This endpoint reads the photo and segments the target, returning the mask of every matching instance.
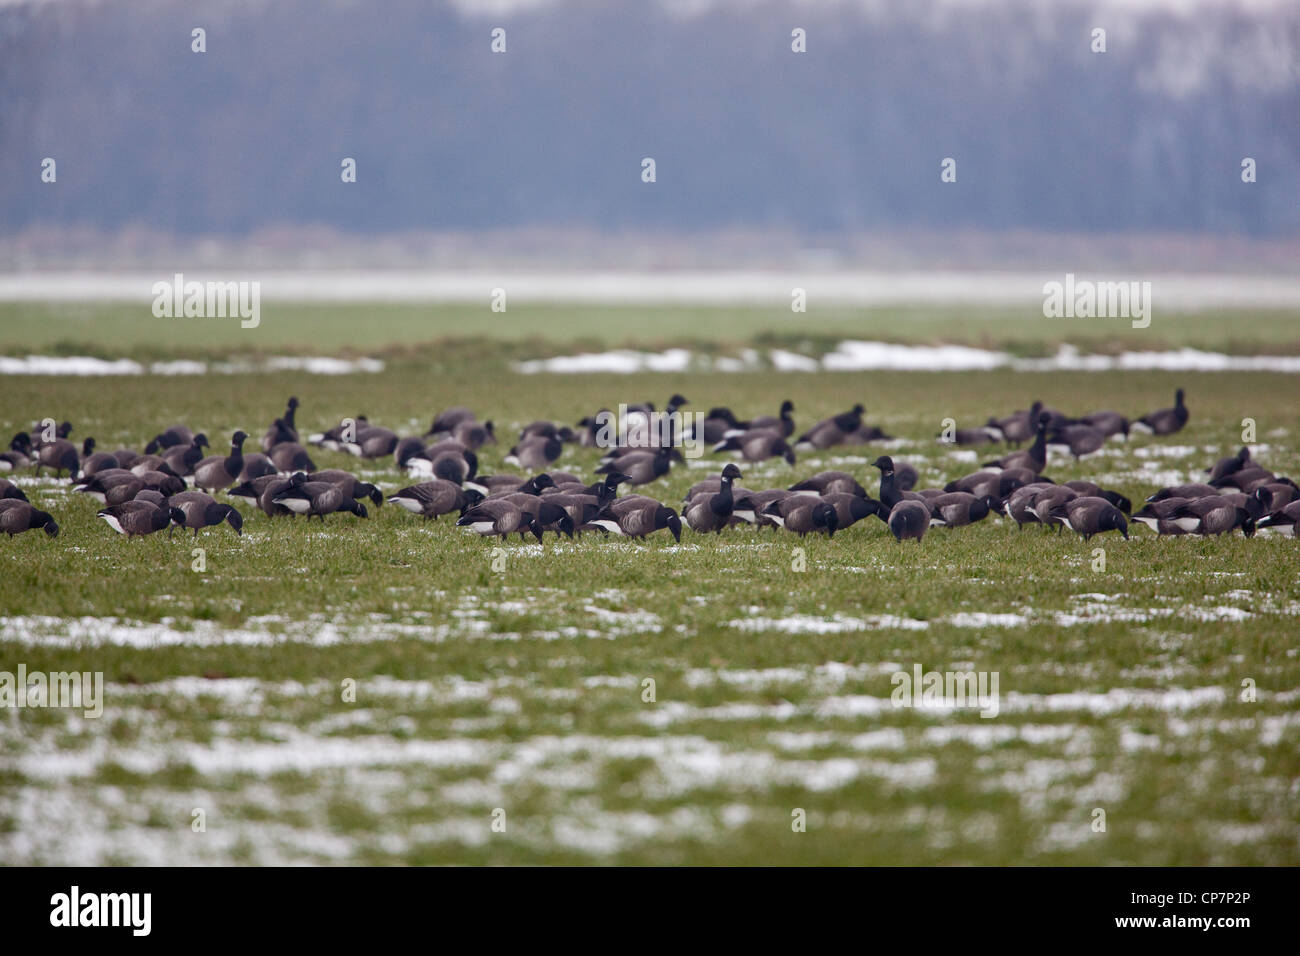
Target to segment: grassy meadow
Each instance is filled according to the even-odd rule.
[[[0,863],[1299,864],[1300,541],[1278,536],[1158,539],[1144,528],[1092,540],[991,520],[900,546],[873,517],[829,538],[747,529],[634,542],[596,536],[499,546],[442,521],[426,523],[391,505],[311,523],[245,511],[243,537],[226,527],[125,541],[94,516],[99,505],[58,479],[15,476],[63,530],[0,540],[0,671],[103,671],[104,716],[39,707],[0,711]],[[265,353],[382,356],[384,371],[331,376],[292,371],[192,376],[0,376],[0,428],[6,436],[47,415],[75,423],[74,439],[137,447],[178,420],[206,430],[216,451],[237,426],[258,438],[293,393],[302,434],[359,414],[404,434],[422,434],[439,408],[464,403],[495,423],[502,442],[481,451],[482,473],[497,472],[520,426],[539,417],[572,423],[602,407],[685,394],[694,410],[729,404],[740,415],[772,414],[789,397],[801,427],[860,402],[894,440],[741,467],[746,488],[781,487],[826,468],[852,471],[874,494],[881,452],[916,464],[927,487],[966,473],[1001,449],[955,450],[934,440],[944,417],[971,425],[1040,400],[1069,411],[1113,408],[1134,416],[1165,405],[1184,386],[1193,419],[1178,435],[1113,443],[1082,463],[1055,455],[1045,472],[1057,481],[1090,477],[1138,502],[1161,485],[1186,481],[1241,444],[1242,418],[1257,422],[1256,458],[1278,473],[1300,478],[1300,407],[1295,377],[1265,373],[762,372],[517,375],[508,362],[580,346],[829,342],[844,336],[961,342],[1042,354],[1079,334],[1098,348],[1181,346],[1300,354],[1300,316],[1192,316],[1118,338],[977,312],[914,310],[835,314],[806,335],[762,310],[511,309],[508,320],[465,308],[290,308],[253,331],[150,325],[121,307],[0,306],[0,355],[79,354],[137,358]],[[892,674],[922,668],[998,673],[999,715],[892,707]],[[412,483],[391,463],[312,449],[319,467],[348,467],[389,493]],[[640,490],[671,504],[722,463],[709,455]],[[589,476],[599,454],[569,445],[555,468]]]

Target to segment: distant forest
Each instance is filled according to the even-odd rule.
[[[247,0],[196,5],[137,0],[108,3],[53,1],[0,6],[0,230],[47,224],[117,229],[135,224],[185,235],[238,234],[279,223],[323,224],[361,234],[410,229],[472,230],[524,226],[628,230],[953,228],[1237,233],[1260,237],[1300,234],[1300,2],[1261,10],[1193,3],[1181,11],[1153,5],[1097,16],[1093,4],[1010,2],[766,3],[550,2],[491,13],[425,0]],[[342,158],[356,159],[357,182],[340,182]],[[943,158],[956,159],[956,183],[939,181]],[[40,182],[43,158],[56,159],[57,182]],[[1242,158],[1257,161],[1257,183],[1242,183]],[[493,28],[505,28],[506,53],[491,52]],[[194,27],[206,30],[206,53],[191,52]],[[642,158],[655,159],[656,182],[642,183]],[[806,30],[806,53],[791,51],[793,29]],[[1092,52],[1096,27],[1106,28],[1106,53]]]

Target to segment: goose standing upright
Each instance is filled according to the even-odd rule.
[[[872,463],[873,467],[878,468],[881,472],[879,499],[886,508],[893,509],[898,502],[905,500],[910,500],[924,503],[924,497],[914,492],[901,490],[896,484],[895,464],[889,456],[880,456]]]
[[[1132,424],[1130,430],[1162,436],[1178,432],[1185,426],[1189,418],[1189,411],[1184,403],[1184,389],[1178,388],[1175,394],[1175,403],[1173,407],[1159,410],[1144,416]]]
[[[229,456],[210,456],[201,460],[194,468],[194,482],[197,487],[205,491],[221,490],[234,485],[239,479],[244,467],[242,446],[248,435],[243,430],[236,430],[231,437],[231,450]]]
[[[1028,450],[1011,452],[997,460],[983,463],[981,467],[996,470],[1005,470],[1013,468],[1025,468],[1039,475],[1046,466],[1047,431],[1052,417],[1045,411],[1038,414],[1034,442]]]
[[[298,442],[299,438],[295,424],[295,413],[299,405],[298,399],[292,395],[288,400],[285,413],[281,418],[276,419],[261,440],[261,446],[264,451],[268,451],[277,444],[286,441]]]
[[[733,482],[742,476],[739,470],[734,464],[727,464],[721,474],[721,487],[717,493],[697,495],[684,509],[684,516],[689,527],[698,533],[721,532],[729,523],[734,509]]]
[[[745,426],[745,430],[765,429],[779,431],[783,438],[787,438],[793,434],[795,427],[795,423],[792,414],[795,409],[793,402],[787,398],[781,404],[778,416],[761,416],[753,419]]]

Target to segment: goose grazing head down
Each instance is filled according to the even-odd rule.
[[[681,519],[673,509],[662,505],[655,513],[655,528],[667,528],[673,536],[676,542],[680,544],[682,526]]]
[[[832,537],[838,527],[838,513],[831,503],[822,503],[813,508],[812,517],[814,526],[825,530],[828,537]]]

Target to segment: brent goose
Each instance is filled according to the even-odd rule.
[[[497,444],[493,422],[489,420],[480,424],[476,421],[464,421],[457,424],[452,431],[452,437],[463,444],[472,449],[477,449],[486,444]]]
[[[850,411],[833,416],[818,423],[798,438],[795,444],[796,448],[808,447],[818,449],[825,449],[844,442],[849,435],[857,431],[862,424],[861,417],[865,407],[856,403]]]
[[[1249,494],[1259,497],[1265,513],[1270,514],[1280,511],[1292,502],[1300,498],[1300,490],[1291,480],[1279,480],[1279,481],[1258,486]]]
[[[243,457],[242,446],[248,435],[243,430],[236,430],[231,437],[231,451],[229,456],[210,456],[201,460],[194,468],[194,482],[196,487],[205,490],[219,490],[229,487],[238,481],[243,469]]]
[[[1082,496],[1075,490],[1063,485],[1050,485],[1035,496],[1029,508],[1041,523],[1049,527],[1055,525],[1058,531],[1065,525],[1065,513],[1056,511]]]
[[[959,428],[955,429],[950,440],[945,438],[942,432],[938,436],[941,441],[959,446],[976,446],[1004,441],[1004,434],[994,418],[990,418],[985,425],[975,428],[965,429]]]
[[[498,536],[502,541],[506,540],[509,534],[531,530],[540,543],[542,534],[536,523],[536,519],[524,511],[516,503],[500,498],[489,498],[466,510],[457,521],[457,525],[469,528],[482,536]]]
[[[82,482],[76,490],[81,493],[85,493],[108,505],[116,505],[132,500],[144,489],[152,489],[164,495],[176,494],[184,490],[186,486],[182,478],[162,472],[149,471],[141,475],[119,469],[100,471],[93,477]]]
[[[444,433],[450,433],[459,423],[476,420],[475,413],[467,407],[455,406],[440,412],[434,419],[429,430],[425,433],[425,437],[433,436]]]
[[[195,468],[203,458],[203,448],[210,446],[206,435],[201,433],[194,436],[190,443],[166,448],[159,457],[172,471],[181,476],[193,475]],[[131,467],[134,471],[137,465],[147,465],[141,470],[152,470],[158,466],[153,455],[138,457]]]
[[[226,521],[238,534],[242,535],[242,516],[236,509],[227,504],[217,502],[204,492],[198,491],[185,491],[171,497],[169,502],[172,507],[180,509],[184,516],[180,524],[195,531],[193,536],[197,537],[199,529],[214,526]]]
[[[1128,539],[1128,523],[1124,514],[1106,499],[1092,496],[1076,497],[1055,507],[1051,511],[1052,517],[1062,521],[1088,541],[1093,535],[1113,530],[1120,532],[1124,538]]]
[[[932,524],[954,527],[968,525],[982,520],[991,513],[1003,513],[1004,508],[1000,499],[988,495],[981,497],[961,492],[947,493],[928,499],[927,503],[930,507]]]
[[[1081,496],[1092,496],[1105,498],[1126,514],[1131,513],[1131,503],[1129,499],[1120,493],[1104,489],[1100,486],[1093,482],[1084,480],[1071,480],[1063,483],[1064,487],[1074,490]]]
[[[606,476],[605,480],[593,488],[572,492],[551,493],[549,489],[545,492],[547,503],[562,508],[570,518],[574,528],[580,530],[597,516],[602,508],[616,497],[618,484],[626,481],[626,476],[615,473]]]
[[[27,432],[19,432],[11,439],[8,450],[0,455],[0,472],[14,471],[26,467],[31,463],[32,447],[30,436]]]
[[[1063,447],[1071,453],[1076,461],[1083,456],[1094,453],[1102,448],[1105,443],[1106,435],[1101,429],[1085,424],[1070,424],[1058,427],[1047,440],[1048,446]]]
[[[889,456],[880,456],[872,463],[873,467],[880,469],[881,474],[879,500],[888,508],[892,509],[899,501],[904,500],[924,501],[923,497],[916,493],[901,489],[896,481],[895,464]]]
[[[1176,433],[1186,425],[1190,414],[1184,403],[1184,391],[1180,387],[1175,394],[1175,405],[1171,408],[1162,409],[1144,416],[1131,424],[1131,430],[1156,435],[1166,435]]]
[[[298,398],[291,396],[288,401],[285,413],[282,417],[276,419],[261,439],[261,446],[264,451],[268,451],[277,444],[284,442],[298,442],[299,438],[295,423],[295,412],[299,405]]]
[[[15,498],[0,499],[0,529],[10,537],[37,528],[44,530],[49,537],[56,537],[59,532],[59,527],[51,515],[36,508],[26,501]]]
[[[1041,402],[1036,400],[1028,410],[1019,410],[1004,418],[998,420],[990,419],[990,424],[1002,433],[1003,439],[1006,444],[1018,447],[1021,443],[1034,437],[1036,429],[1036,423],[1043,406]]]
[[[1047,430],[1051,422],[1051,417],[1046,411],[1040,411],[1036,426],[1035,439],[1029,450],[1012,452],[994,461],[984,463],[981,467],[1002,470],[1010,468],[1026,468],[1037,474],[1041,473],[1046,463]]]
[[[279,474],[279,470],[267,455],[258,452],[244,454],[244,466],[240,475],[240,482],[248,482],[260,477]]]
[[[836,530],[844,530],[859,521],[874,514],[880,517],[882,521],[887,520],[888,510],[879,501],[867,497],[845,492],[832,491],[826,493],[821,497],[821,501],[834,507],[837,519]]]
[[[368,418],[364,415],[358,415],[353,417],[350,424],[344,424],[343,422],[323,433],[311,434],[308,439],[309,443],[331,450],[341,450],[342,444],[345,437],[356,438],[356,433],[364,427],[368,427]]]
[[[101,471],[111,468],[115,469],[121,467],[119,460],[112,453],[104,452],[95,452],[96,443],[94,437],[87,437],[83,444],[80,473],[83,478],[91,476]]]
[[[273,503],[278,504],[297,514],[306,514],[308,522],[314,514],[323,524],[326,513],[347,512],[362,518],[369,517],[366,508],[347,494],[339,484],[325,481],[303,481],[284,489],[272,498]]]
[[[357,500],[368,498],[377,507],[382,506],[384,499],[382,492],[374,485],[360,480],[349,472],[339,469],[327,469],[307,474],[307,480],[315,482],[323,481],[339,485],[342,489],[345,495]]]
[[[523,440],[512,447],[504,460],[506,464],[531,470],[546,467],[559,458],[563,451],[563,443],[557,438],[537,436]]]
[[[240,484],[226,490],[225,494],[229,497],[244,501],[253,506],[258,506],[260,497],[262,493],[270,483],[277,480],[286,481],[275,472],[265,475],[261,475],[243,480]]]
[[[913,500],[899,500],[890,510],[886,523],[890,531],[899,542],[909,539],[915,539],[919,544],[931,522],[931,513],[925,502]]]
[[[63,471],[67,471],[70,478],[75,478],[79,470],[79,458],[76,446],[66,438],[58,438],[51,442],[41,444],[37,452],[36,465],[36,474],[39,475],[42,467],[55,469],[56,475],[61,475]]]
[[[0,479],[0,500],[11,499],[26,501],[28,500],[25,494],[19,486],[7,479]]]
[[[420,515],[427,520],[452,512],[464,513],[466,509],[483,500],[483,496],[476,491],[464,489],[452,482],[441,479],[435,479],[402,489],[388,496],[388,501],[414,514]]]
[[[185,513],[179,509],[144,501],[136,501],[132,500],[100,510],[97,514],[115,531],[129,538],[151,534],[174,525],[184,525]]]
[[[724,439],[713,448],[714,452],[735,452],[746,461],[756,462],[778,457],[782,458],[792,466],[796,461],[795,452],[779,432],[769,429],[751,429]]]
[[[1003,499],[1007,498],[1016,490],[1027,485],[1037,483],[1052,483],[1050,479],[1035,474],[1032,470],[1024,468],[1013,468],[1000,471],[982,470],[952,481],[945,485],[943,491],[948,493],[957,492],[966,492],[977,496],[992,495]]]
[[[830,538],[838,528],[838,512],[834,505],[818,497],[803,495],[790,495],[772,502],[765,507],[764,514],[778,525],[802,537],[815,531],[824,531]]]
[[[1150,528],[1162,535],[1191,533],[1200,525],[1200,518],[1185,511],[1185,506],[1195,499],[1179,497],[1171,497],[1159,500],[1146,502],[1143,508],[1132,516],[1132,520]]]
[[[792,493],[783,489],[770,489],[759,491],[734,491],[735,499],[733,509],[733,517],[740,521],[746,522],[759,528],[767,527],[776,528],[780,525],[765,513],[771,503],[790,497]]]
[[[511,492],[519,490],[527,480],[521,475],[495,474],[494,475],[478,476],[474,478],[473,484],[482,490],[485,496],[501,492]]]
[[[668,529],[676,541],[680,543],[682,521],[673,509],[664,505],[656,499],[640,495],[629,495],[609,502],[589,524],[619,535],[640,539],[658,530]]]
[[[782,402],[778,416],[762,416],[754,418],[743,426],[738,425],[734,426],[744,430],[765,429],[779,431],[782,437],[788,438],[794,432],[795,424],[792,414],[795,409],[793,402],[787,399]]]
[[[821,495],[840,492],[867,498],[867,491],[850,474],[840,471],[824,471],[788,487],[791,492],[809,492]]]
[[[154,436],[145,447],[145,454],[154,454],[164,449],[179,445],[186,445],[192,442],[195,436],[194,432],[185,425],[175,425]]]
[[[689,527],[694,531],[701,533],[714,532],[718,533],[729,524],[734,508],[733,481],[743,476],[734,464],[727,464],[721,472],[720,489],[717,493],[696,495],[684,509],[683,514]]]
[[[1275,482],[1277,478],[1272,471],[1256,465],[1250,465],[1230,474],[1222,476],[1209,482],[1212,487],[1219,488],[1234,488],[1238,490],[1247,492],[1252,491],[1257,487]]]
[[[1196,533],[1206,536],[1223,534],[1240,527],[1247,537],[1252,536],[1255,530],[1255,517],[1248,508],[1241,507],[1225,497],[1216,496],[1193,499],[1187,502],[1180,511],[1179,515],[1193,515],[1200,519],[1199,524],[1192,529]]]
[[[576,425],[583,430],[577,434],[579,442],[583,447],[606,447],[611,443],[605,439],[609,437],[608,430],[613,419],[613,413],[608,409],[601,409],[596,415],[582,418]]]
[[[393,453],[398,441],[396,433],[386,428],[375,426],[358,424],[353,442],[340,441],[340,448],[356,456],[368,459],[384,457]]]
[[[1076,421],[1069,424],[1084,424],[1100,430],[1106,438],[1121,434],[1127,437],[1130,430],[1130,421],[1120,413],[1109,410],[1102,410],[1081,417]]]
[[[739,432],[745,430],[730,408],[724,407],[715,407],[708,412],[702,424],[702,430],[697,435],[692,429],[692,435],[712,445],[722,441],[730,432]]]
[[[1049,482],[1037,482],[1016,488],[1006,500],[1006,512],[1016,522],[1018,530],[1022,530],[1025,524],[1039,522],[1038,516],[1032,509],[1038,493],[1054,486]]]
[[[577,526],[567,509],[557,502],[549,499],[538,499],[539,503],[533,517],[533,527],[540,543],[542,533],[549,530],[555,532],[557,536],[563,534],[570,538],[574,538]]]
[[[1238,472],[1251,463],[1251,454],[1248,447],[1243,445],[1235,455],[1219,459],[1214,465],[1205,470],[1209,476],[1209,481],[1212,482],[1218,479]]]
[[[1190,483],[1182,485],[1162,488],[1146,499],[1149,502],[1155,502],[1173,498],[1196,498],[1220,495],[1219,489],[1204,483]]]
[[[674,449],[666,446],[655,450],[641,450],[619,457],[616,461],[612,461],[600,466],[595,470],[597,474],[608,474],[616,472],[626,475],[630,484],[635,485],[647,484],[667,474],[670,468]]]
[[[426,444],[422,438],[407,437],[399,439],[394,448],[393,455],[396,466],[403,469],[407,468],[410,461],[413,457],[420,456],[426,457]]]
[[[286,478],[278,474],[255,479],[250,483],[255,494],[257,506],[266,514],[271,517],[286,515],[295,516],[298,512],[276,502],[276,498],[282,493],[294,487],[305,483],[307,479],[305,473],[296,473]]]
[[[448,440],[431,446],[423,452],[408,459],[406,463],[408,474],[416,478],[441,478],[463,484],[474,478],[477,473],[478,459],[474,452],[467,449],[458,442]]]
[[[532,437],[556,438],[563,442],[569,442],[576,441],[578,437],[571,428],[549,421],[538,420],[529,424],[522,429],[520,435],[520,441]]]
[[[1279,511],[1271,514],[1258,522],[1257,527],[1283,530],[1289,527],[1293,536],[1299,536],[1297,525],[1300,521],[1300,500],[1287,505]]]
[[[287,426],[283,419],[277,418],[261,439],[261,447],[267,452],[276,445],[287,442],[298,442],[296,431]]]
[[[301,471],[312,472],[316,470],[316,466],[307,451],[299,444],[295,442],[283,442],[272,447],[267,455],[277,471],[284,473],[291,473],[295,471]]]

